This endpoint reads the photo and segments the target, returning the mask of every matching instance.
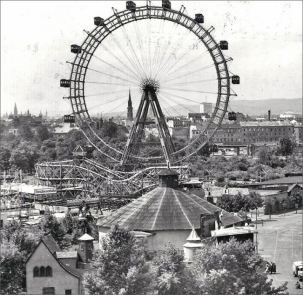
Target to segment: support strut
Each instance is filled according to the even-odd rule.
[[[172,154],[175,150],[168,128],[161,108],[157,97],[156,92],[154,87],[150,85],[146,85],[143,92],[138,110],[128,139],[120,162],[121,165],[125,165],[131,154],[132,155],[136,155],[138,153],[139,145],[141,141],[143,133],[144,128],[146,123],[148,111],[151,106],[151,108],[154,116],[158,131],[161,145],[163,151],[164,157],[167,163],[172,164]]]

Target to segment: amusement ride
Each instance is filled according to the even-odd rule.
[[[227,112],[230,96],[236,96],[230,84],[240,84],[240,77],[229,72],[229,66],[232,59],[222,53],[228,49],[228,41],[216,42],[213,36],[214,27],[204,27],[204,17],[200,12],[193,17],[184,14],[186,9],[182,4],[180,10],[174,10],[169,0],[162,1],[162,6],[155,6],[148,0],[144,6],[137,7],[133,1],[126,1],[126,10],[118,11],[112,7],[113,15],[106,19],[94,17],[94,28],[90,31],[85,31],[86,37],[81,45],[71,44],[71,52],[76,55],[73,60],[67,62],[71,70],[69,79],[60,79],[60,86],[68,89],[68,95],[64,98],[70,102],[72,113],[65,116],[66,122],[75,122],[91,146],[108,160],[101,163],[86,157],[86,150],[82,147],[77,147],[74,152],[74,159],[58,162],[37,163],[36,174],[40,182],[45,185],[56,186],[61,195],[68,191],[75,197],[80,192],[94,196],[122,197],[126,198],[155,187],[158,172],[167,167],[174,169],[180,174],[180,179],[184,180],[188,176],[189,166],[185,162],[208,143],[226,115],[232,120],[235,114]],[[214,98],[214,107],[203,131],[181,148],[176,148],[168,127],[165,112],[172,110],[178,105],[185,108],[190,103],[198,104],[204,94]],[[99,135],[96,129],[95,109],[105,110],[105,105],[111,105],[116,110],[124,106],[122,102],[130,90],[137,110],[126,142],[119,146],[113,145]],[[145,127],[152,123],[157,131],[162,154],[144,154]],[[130,163],[141,163],[144,168],[128,172],[123,167]]]

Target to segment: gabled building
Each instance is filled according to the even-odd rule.
[[[90,267],[90,262],[92,258],[93,250],[93,238],[86,234],[79,238],[80,246],[78,251],[62,251],[51,235],[46,236],[42,238],[26,262],[26,276],[27,294],[32,294],[53,295],[57,294],[64,295],[79,295],[84,294],[84,289],[81,283],[81,277]]]

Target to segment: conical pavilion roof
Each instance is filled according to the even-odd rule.
[[[189,241],[201,241],[201,240],[197,234],[195,229],[193,228],[189,236],[186,240]]]
[[[216,211],[223,211],[220,208],[193,194],[187,194],[181,191],[170,188],[158,187],[116,211],[111,215],[105,217],[99,220],[97,225],[103,227],[110,227],[115,224],[117,224],[125,228],[133,230],[151,231],[164,230],[175,230],[192,229],[192,224],[200,225],[200,215],[204,213],[212,214]]]
[[[85,233],[86,234],[82,235],[79,239],[78,237],[78,241],[92,241],[95,239],[89,235]]]

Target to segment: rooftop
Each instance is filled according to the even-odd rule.
[[[270,180],[262,182],[252,184],[249,186],[256,186],[271,185],[288,184],[303,183],[303,176],[293,176],[291,177],[286,177]]]
[[[116,223],[125,228],[133,230],[149,231],[168,230],[179,230],[192,229],[192,225],[200,226],[200,216],[205,213],[212,214],[216,212],[222,211],[222,209],[193,194],[187,194],[181,191],[170,188],[158,187],[116,211],[113,214],[98,220],[97,225],[101,227],[110,227]],[[224,224],[232,224],[241,221],[241,218],[225,211],[224,210],[223,219]]]
[[[242,234],[253,233],[257,233],[257,229],[256,231],[254,228],[247,226],[243,226],[239,227],[223,228],[220,229],[211,231],[211,236],[216,236],[214,237],[222,236],[237,235]]]
[[[62,258],[60,259],[65,258],[77,258],[77,251],[71,251],[63,252],[59,251],[61,252],[56,252],[56,256],[58,259]]]
[[[94,238],[87,234],[82,235],[79,239],[78,237],[78,241],[93,241],[94,239]]]
[[[239,123],[241,124],[239,125],[244,126],[248,126],[246,127],[253,126],[261,126],[259,127],[266,126],[273,126],[271,127],[280,126],[284,126],[289,127],[294,126],[288,122],[282,121],[244,121]]]

